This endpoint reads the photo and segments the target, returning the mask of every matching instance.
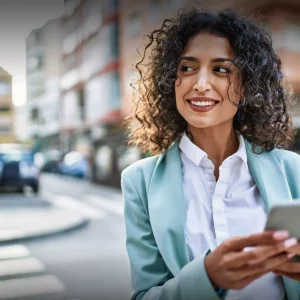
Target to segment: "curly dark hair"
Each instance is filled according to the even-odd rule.
[[[136,83],[131,85],[134,89],[134,98],[135,110],[132,115],[125,119],[125,124],[129,126],[129,144],[138,146],[142,151],[152,154],[158,154],[167,150],[175,140],[187,130],[187,123],[179,113],[176,106],[175,97],[175,82],[177,78],[178,60],[188,41],[191,37],[200,32],[206,32],[227,38],[235,54],[234,63],[238,69],[239,76],[244,92],[244,98],[239,105],[238,111],[234,118],[233,127],[254,145],[253,152],[259,149],[260,153],[277,148],[289,148],[294,139],[294,131],[287,107],[291,95],[284,86],[280,59],[272,47],[272,38],[253,18],[229,9],[217,11],[206,11],[193,8],[189,10],[180,10],[174,19],[165,19],[160,29],[154,30],[147,36],[149,40],[145,47],[140,60],[135,66],[139,74],[139,78]]]

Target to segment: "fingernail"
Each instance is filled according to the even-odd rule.
[[[283,242],[284,247],[287,248],[288,248],[297,244],[297,239],[295,238],[290,238]]]
[[[277,240],[285,239],[289,237],[289,232],[286,230],[277,230],[279,231],[275,231],[273,234],[273,238]]]
[[[288,236],[289,238],[289,232],[285,230],[278,230],[280,231],[276,231],[273,233],[273,237],[275,240],[279,240],[286,239]]]
[[[290,252],[287,256],[289,259],[295,256],[297,254],[291,253]]]

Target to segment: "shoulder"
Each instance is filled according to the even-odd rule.
[[[149,185],[151,178],[158,161],[162,155],[156,155],[156,156],[145,158],[138,161],[132,164],[125,169],[123,171],[121,175],[121,181],[123,182],[127,180],[128,181],[129,180],[135,187],[136,188],[141,187],[141,186],[145,188]]]
[[[157,155],[157,156],[150,157],[139,160],[132,164],[122,171],[122,177],[125,176],[129,178],[135,177],[137,173],[144,173],[153,172],[153,171],[158,160],[160,156],[161,155]]]
[[[281,163],[284,164],[297,164],[297,166],[300,162],[300,155],[292,151],[283,149],[275,149],[271,151],[270,151],[269,155],[271,155]]]
[[[269,156],[274,160],[274,159],[279,163],[281,167],[284,171],[286,175],[293,175],[297,172],[299,172],[300,166],[300,155],[294,152],[289,150],[279,149],[275,149],[266,154]]]
[[[142,159],[134,163],[125,169],[123,171],[121,175],[121,186],[123,197],[124,197],[125,205],[132,205],[140,202],[143,203],[144,208],[147,212],[148,192],[151,181],[152,175],[159,160],[160,155],[151,157]]]

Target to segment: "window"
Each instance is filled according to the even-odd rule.
[[[3,81],[1,82],[0,80],[0,96],[7,95],[11,93],[11,84],[8,82]]]
[[[31,121],[36,122],[40,121],[39,120],[39,110],[37,108],[33,108],[31,111]]]
[[[85,99],[84,90],[82,89],[80,89],[78,93],[79,101],[80,116],[80,120],[83,121],[85,120]]]
[[[40,44],[42,41],[42,36],[41,31],[35,31],[34,38],[35,38],[35,42],[36,44]]]
[[[112,52],[113,58],[118,58],[119,56],[119,34],[118,27],[116,23],[115,23],[111,25],[112,29],[111,28],[112,32],[111,37],[112,43],[111,48],[112,46]]]
[[[119,74],[120,73],[116,72],[112,75],[112,94],[111,103],[110,101],[109,107],[112,109],[119,109],[120,107],[120,79]]]
[[[0,113],[3,112],[8,112],[12,109],[8,106],[0,106]]]
[[[142,22],[141,17],[136,11],[129,16],[126,27],[127,36],[129,36],[131,37],[139,35],[142,26]]]
[[[0,125],[0,133],[10,133],[11,129],[11,126],[7,125]]]
[[[118,1],[114,0],[101,0],[101,10],[103,17],[106,17],[115,13],[118,5]]]
[[[27,64],[27,68],[30,73],[31,70],[31,72],[36,70],[44,68],[43,67],[43,56],[41,55],[40,55],[33,57],[29,58]]]
[[[95,158],[96,166],[96,177],[99,179],[104,178],[110,175],[113,169],[113,153],[112,149],[108,146],[100,146],[96,151],[96,160]]]
[[[151,3],[151,11],[150,16],[152,24],[153,23],[155,23],[159,21],[161,16],[163,12],[162,1],[158,0],[152,0]]]

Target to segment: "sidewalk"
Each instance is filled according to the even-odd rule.
[[[7,205],[4,209],[0,206],[0,243],[16,241],[24,239],[33,238],[59,233],[78,228],[85,225],[89,222],[90,218],[81,212],[82,208],[76,210],[67,206],[62,205],[58,199],[56,203],[47,199],[46,193],[41,196],[43,200],[37,200],[37,205],[34,205],[34,209],[27,206],[25,200],[21,208],[15,209],[14,205],[11,206]],[[105,208],[115,212],[123,209],[116,208],[116,203],[120,203],[122,200],[121,190],[115,188],[97,184],[69,177],[60,177],[64,182],[68,182],[73,187],[74,193],[78,188],[83,193],[93,193],[97,199],[94,204],[101,206],[101,199],[108,199],[112,202]],[[44,186],[56,186],[54,179],[57,180],[57,176],[50,174],[45,174],[42,181]],[[91,201],[96,199],[88,199]]]
[[[88,223],[88,220],[79,213],[75,213],[59,207],[49,206],[50,207],[17,210],[13,209],[5,209],[5,212],[0,214],[0,243],[10,242],[25,239],[39,237],[53,234],[63,232],[83,226]]]

